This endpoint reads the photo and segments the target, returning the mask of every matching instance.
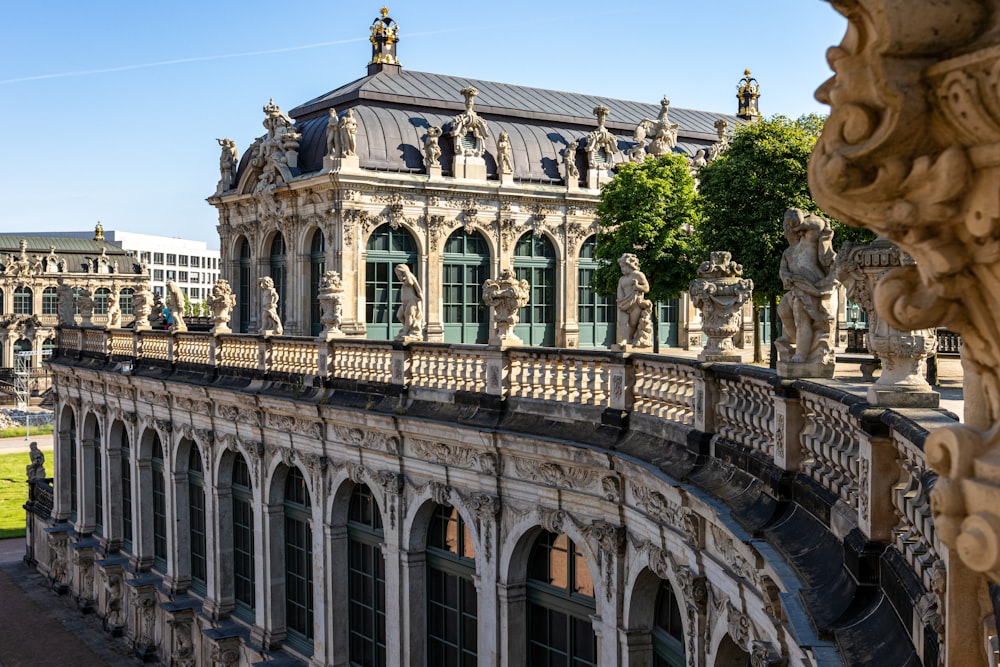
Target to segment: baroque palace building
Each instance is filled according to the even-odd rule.
[[[427,341],[462,343],[487,343],[487,310],[480,299],[483,282],[509,267],[533,286],[516,333],[529,344],[572,348],[610,346],[614,317],[614,304],[590,291],[599,186],[611,178],[614,165],[672,151],[689,155],[695,166],[718,152],[727,130],[743,119],[731,115],[672,108],[667,98],[655,105],[405,70],[397,59],[398,26],[384,13],[372,28],[372,60],[365,76],[285,112],[272,102],[264,107],[266,134],[255,141],[238,161],[235,142],[222,139],[221,180],[209,202],[218,209],[223,273],[237,294],[236,331],[256,331],[259,325],[257,279],[270,275],[278,292],[286,334],[315,335],[320,331],[319,280],[326,269],[338,271],[343,281],[344,301],[341,329],[346,335],[389,340],[400,330],[394,316],[398,286],[392,267],[406,263],[424,288]],[[701,346],[697,316],[686,300],[662,304],[661,335],[666,346]],[[756,84],[748,75],[746,103],[740,112],[744,119],[756,116]]]
[[[273,103],[265,107],[267,133],[238,161],[232,142],[224,141],[222,178],[211,201],[220,211],[223,269],[238,295],[234,329],[256,332],[262,316],[253,289],[265,275],[281,295],[288,336],[74,326],[59,327],[53,361],[56,430],[53,478],[32,465],[26,560],[146,659],[172,665],[588,667],[876,665],[985,665],[995,637],[986,578],[998,582],[994,485],[963,486],[963,479],[993,475],[990,461],[970,462],[993,447],[998,399],[993,348],[974,336],[978,394],[966,425],[941,411],[877,408],[829,381],[789,380],[764,369],[602,349],[599,304],[584,287],[598,186],[627,155],[681,148],[707,160],[726,117],[403,71],[396,62],[397,28],[385,11],[372,27],[373,60],[369,76],[284,114]],[[838,132],[827,136],[812,178],[841,218],[875,227],[918,215],[959,215],[951,180],[971,174],[953,152],[941,174],[914,148],[912,124],[926,140],[945,142],[920,76],[937,35],[968,46],[983,16],[970,12],[953,21],[885,0],[843,1],[853,30],[839,51],[845,75],[827,87]],[[891,168],[870,171],[847,143],[882,137],[877,116],[845,103],[895,86],[891,75],[870,86],[856,79],[892,43],[891,73],[909,52],[906,98],[914,107],[891,145],[868,146],[872,160],[911,150],[915,173],[943,179],[924,191]],[[526,346],[459,345],[480,341],[484,313],[477,311],[482,280],[508,265],[530,278],[534,301],[521,319]],[[427,342],[392,342],[393,263],[411,265],[428,293]],[[344,338],[315,337],[317,280],[328,269],[340,272],[345,289]],[[924,251],[956,253],[940,273],[970,281],[956,293],[982,298],[957,249],[978,240],[960,233]],[[971,300],[950,312],[955,330],[976,333],[960,313],[984,311]],[[678,336],[698,335],[695,321],[678,312]],[[921,294],[910,266],[903,296]],[[853,197],[876,197],[879,205],[853,207]],[[911,321],[945,308],[901,312]],[[984,261],[996,264],[995,244],[984,244]],[[995,168],[993,147],[975,158]],[[913,0],[927,12],[946,1]],[[866,190],[866,175],[889,179]]]

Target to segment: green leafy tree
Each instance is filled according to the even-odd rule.
[[[701,241],[707,250],[729,250],[736,261],[744,265],[744,275],[754,280],[754,300],[756,305],[770,305],[772,341],[776,339],[776,301],[785,291],[779,277],[780,260],[787,246],[782,223],[785,210],[792,207],[823,215],[808,190],[807,163],[825,120],[822,116],[811,114],[794,120],[779,115],[738,126],[727,150],[699,171],[699,200],[705,220],[699,228]],[[865,241],[865,236],[847,228],[835,220],[831,220],[835,233],[835,248],[846,237]],[[761,360],[758,317],[756,308],[754,312],[755,360]]]
[[[617,261],[622,254],[635,253],[650,284],[649,298],[655,303],[676,297],[687,290],[701,257],[694,231],[700,221],[693,180],[685,158],[677,153],[655,159],[647,158],[643,163],[621,164],[614,179],[603,186],[597,211],[600,223],[594,257],[603,262],[593,275],[591,287],[601,295],[615,295],[621,274]],[[654,308],[654,329],[658,326]],[[657,331],[653,341],[659,340]]]

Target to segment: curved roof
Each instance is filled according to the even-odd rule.
[[[515,180],[542,183],[562,182],[564,149],[571,141],[579,141],[578,168],[585,174],[584,138],[598,126],[592,109],[601,103],[611,110],[605,126],[618,137],[619,152],[613,161],[625,161],[636,125],[645,119],[656,119],[660,105],[542,89],[389,68],[360,79],[298,106],[289,113],[301,135],[297,175],[304,175],[321,170],[326,149],[326,131],[329,108],[336,108],[341,115],[351,107],[358,124],[356,148],[361,168],[382,171],[423,173],[422,148],[428,127],[439,126],[445,131],[440,140],[442,172],[449,176],[454,149],[448,133],[453,116],[465,110],[460,90],[469,84],[479,90],[474,109],[487,121],[490,134],[485,144],[488,177],[497,178],[496,140],[502,130],[510,136]],[[679,124],[677,152],[691,154],[717,141],[715,122],[723,118],[732,126],[743,121],[731,115],[670,107],[670,120]],[[236,183],[247,167],[251,151],[245,151],[239,166]]]

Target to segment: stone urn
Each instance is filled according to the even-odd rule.
[[[925,380],[927,357],[936,350],[936,329],[906,331],[895,328],[876,312],[873,300],[875,286],[884,274],[894,268],[914,264],[913,259],[890,241],[880,238],[868,245],[859,245],[845,242],[838,253],[835,268],[837,278],[844,284],[847,296],[859,304],[869,317],[868,346],[870,351],[882,361],[882,374],[868,391],[867,400],[873,405],[885,407],[938,407],[940,397]]]
[[[702,313],[702,329],[709,339],[698,358],[705,361],[742,362],[742,356],[733,345],[733,338],[742,329],[741,307],[752,298],[753,280],[742,278],[743,266],[731,260],[731,253],[724,251],[711,252],[710,260],[702,263],[698,270],[698,278],[692,281],[689,288],[691,301]]]

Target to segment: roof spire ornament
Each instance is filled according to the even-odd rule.
[[[99,241],[103,241],[105,240],[103,232],[104,230],[102,223],[98,221],[95,227],[94,239],[92,240]]]
[[[745,77],[739,81],[737,97],[738,99],[738,111],[737,116],[743,120],[752,121],[757,120],[760,116],[758,108],[759,88],[759,84],[756,79],[751,76],[751,71],[747,68],[744,73]]]
[[[371,26],[371,32],[370,41],[372,45],[372,58],[367,69],[370,75],[385,70],[398,69],[400,64],[396,56],[396,45],[398,41],[398,24],[390,17],[388,8],[383,6],[380,13]]]

